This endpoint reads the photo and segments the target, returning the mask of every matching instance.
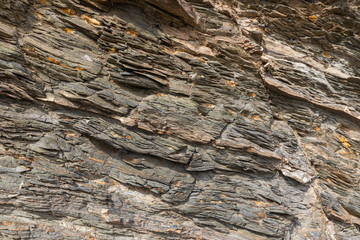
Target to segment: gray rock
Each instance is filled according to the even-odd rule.
[[[0,7],[0,239],[125,239],[205,239],[209,240],[282,239],[291,240],[318,239],[359,240],[360,212],[359,168],[360,150],[360,103],[359,92],[360,74],[359,1],[280,1],[128,0],[59,0],[53,1],[3,0]]]

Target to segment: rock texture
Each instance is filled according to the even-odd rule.
[[[199,239],[220,240],[270,239],[353,240],[360,239],[360,173],[359,169],[360,151],[360,0],[242,0],[138,0],[134,1],[94,0],[0,0],[0,239]]]

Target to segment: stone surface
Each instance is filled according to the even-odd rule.
[[[169,239],[250,240],[255,239],[316,240],[331,239],[358,240],[360,235],[360,154],[360,0],[269,1],[201,0],[2,0],[0,6],[0,239]]]

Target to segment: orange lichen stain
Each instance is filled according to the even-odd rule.
[[[157,132],[156,130],[157,134],[161,134],[159,135],[164,134],[165,131],[161,130],[157,130]]]
[[[137,34],[134,30],[130,30],[126,33],[128,34],[136,37],[137,35]]]
[[[44,4],[50,4],[48,2],[44,0],[40,0],[41,3]]]
[[[127,135],[126,138],[126,139],[131,140],[132,140],[131,136]]]
[[[59,62],[53,58],[52,57],[48,57],[48,60],[53,63],[58,64],[59,64]]]
[[[255,97],[256,95],[256,94],[251,92],[252,93],[247,94],[251,97]]]
[[[35,14],[39,19],[43,19],[43,15],[42,15],[39,13],[35,13]]]
[[[166,96],[166,94],[162,93],[156,93],[157,96]]]
[[[332,55],[328,52],[324,51],[323,53],[322,51],[322,56],[328,58],[332,57],[330,56]]]
[[[15,225],[15,222],[9,221],[3,221],[2,220],[1,225],[6,226],[10,226]]]
[[[66,14],[71,15],[76,15],[77,13],[75,10],[71,9],[59,9]]]
[[[270,204],[266,203],[259,201],[255,201],[256,206],[268,208],[270,206],[268,205]]]
[[[97,20],[94,18],[88,17],[90,16],[82,15],[81,18],[85,20],[87,22],[94,25],[98,25],[98,26],[102,24]]]
[[[75,69],[79,71],[83,71],[83,68],[81,67],[75,67]]]
[[[253,115],[253,119],[256,120],[261,120],[261,118],[257,115]]]
[[[346,139],[342,136],[340,137],[339,138],[339,139],[342,143],[344,147],[349,148],[350,146],[350,145]]]
[[[315,22],[318,18],[318,17],[314,15],[311,15],[308,17],[310,21]]]
[[[236,85],[234,81],[227,81],[227,85],[233,87],[237,86]]]
[[[89,159],[97,162],[104,163],[104,161],[102,160],[90,157],[89,158]]]
[[[68,33],[73,34],[75,31],[68,28],[64,28],[63,30]]]
[[[116,52],[116,49],[115,48],[111,48],[109,51],[110,55],[111,54]]]
[[[350,147],[350,144],[347,142],[342,144],[344,145],[342,146],[346,146],[344,147],[348,148]]]
[[[59,63],[59,65],[65,68],[70,69],[71,69],[71,67],[64,63]]]
[[[320,127],[315,127],[314,130],[318,132],[322,130],[321,129]]]
[[[94,182],[101,185],[106,185],[106,182],[97,180]]]

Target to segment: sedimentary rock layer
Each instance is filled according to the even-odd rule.
[[[359,163],[360,143],[360,2],[356,0],[287,1],[183,0],[145,0],[127,1],[97,0],[1,0],[0,6],[0,239],[210,239],[214,240],[277,239],[295,240],[306,239],[359,239],[360,213]]]

